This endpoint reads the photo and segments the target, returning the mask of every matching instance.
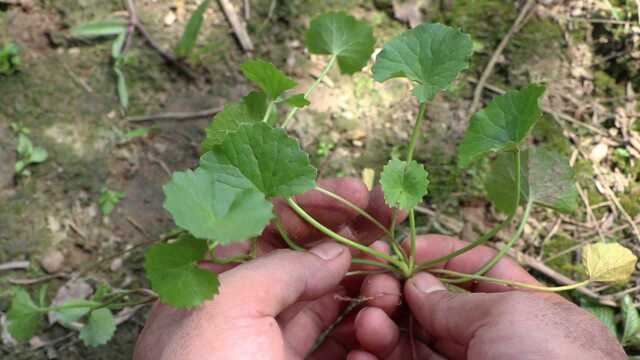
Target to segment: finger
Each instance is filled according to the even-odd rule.
[[[487,320],[491,318],[493,310],[498,304],[500,294],[485,294],[451,293],[446,290],[445,286],[436,278],[430,274],[422,272],[417,274],[406,282],[404,288],[405,299],[414,317],[426,331],[439,341],[452,341],[459,344],[468,344],[479,329],[486,324]],[[443,355],[452,357],[457,354],[448,354],[443,351]]]
[[[380,186],[376,186],[371,192],[369,200],[365,210],[369,214],[383,225],[388,228],[392,222],[393,214],[393,210],[385,203],[383,191]],[[356,235],[358,241],[366,245],[370,244],[379,239],[384,235],[384,231],[375,225],[368,219],[364,217],[357,217],[351,226],[353,231]],[[407,214],[403,211],[399,211],[396,219],[396,223],[401,223],[406,218]]]
[[[368,275],[361,287],[361,296],[367,300],[366,303],[368,306],[375,307],[380,309],[389,315],[393,315],[401,304],[401,299],[402,299],[400,283],[394,276],[387,274]]]
[[[356,332],[356,336],[362,348],[380,358],[385,358],[397,347],[400,334],[399,328],[396,324],[385,312],[378,308],[374,307],[368,307],[361,309],[355,320]]]
[[[362,285],[367,276],[364,275],[355,275],[344,278],[342,284],[347,290],[347,294],[352,297],[358,297],[362,295],[361,293]],[[379,240],[368,246],[371,248],[386,254],[390,254],[390,247],[386,242]],[[380,262],[384,262],[383,260],[363,252],[357,251],[355,256],[363,259]],[[380,268],[371,265],[355,264],[351,266],[351,270],[380,270]],[[347,231],[342,231],[343,235],[348,236]],[[348,227],[343,230],[350,230]]]
[[[342,307],[342,302],[336,298],[337,293],[330,293],[312,302],[307,303],[292,319],[281,325],[284,339],[289,345],[294,355],[299,358],[305,358],[317,339],[336,319]]]
[[[378,358],[374,355],[365,351],[359,350],[354,350],[349,353],[346,359],[349,360],[377,360]]]
[[[308,252],[297,252],[289,250],[280,250],[258,259],[241,265],[220,275],[221,291],[215,301],[217,309],[222,313],[234,314],[245,317],[250,316],[262,317],[267,316],[276,316],[283,310],[298,301],[305,301],[317,299],[335,288],[344,276],[350,265],[350,254],[345,247],[333,242],[327,242],[315,247]]]
[[[307,212],[322,224],[334,230],[338,230],[343,226],[357,218],[357,212],[349,207],[315,190],[311,191],[295,197],[295,201]],[[288,205],[284,199],[274,199],[274,209],[284,228],[291,239],[301,243],[306,243],[321,239],[324,235],[297,215]],[[353,178],[324,179],[318,182],[318,186],[335,193],[348,200],[358,207],[367,208],[369,201],[369,192],[364,184],[359,179]],[[282,247],[283,244],[276,226],[271,223],[260,238],[276,247]]]
[[[416,245],[416,257],[419,263],[424,262],[442,257],[460,249],[470,243],[447,236],[439,235],[425,235],[418,237]],[[442,268],[463,273],[474,273],[480,269],[488,262],[495,257],[497,252],[493,249],[483,246],[478,246],[445,262],[434,266],[434,268]],[[539,284],[539,282],[524,269],[509,257],[503,257],[486,275],[488,276],[508,280],[533,284]],[[512,290],[512,288],[505,286],[480,281],[467,284],[464,287],[471,290],[481,292],[502,292]],[[408,251],[408,244],[403,244]]]
[[[387,358],[387,360],[402,360],[409,359],[432,360],[459,360],[452,358],[445,358],[435,352],[424,343],[415,338],[411,339],[408,335],[402,335],[397,346]]]

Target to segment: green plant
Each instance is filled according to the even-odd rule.
[[[20,57],[20,50],[18,46],[14,43],[6,43],[0,51],[0,75],[10,75],[16,72],[20,69],[22,63]]]
[[[126,195],[124,192],[115,191],[105,188],[102,192],[98,201],[101,211],[104,216],[109,216],[115,207]]]
[[[287,234],[274,211],[271,200],[282,197],[295,213],[329,238],[367,254],[368,258],[352,258],[353,264],[365,264],[405,279],[420,271],[429,271],[445,282],[453,284],[477,280],[542,291],[570,290],[594,281],[613,282],[625,280],[635,268],[636,259],[629,250],[615,243],[589,245],[583,250],[583,262],[587,272],[587,280],[572,285],[549,288],[488,277],[487,273],[519,239],[534,206],[542,206],[562,211],[572,211],[577,205],[573,174],[567,159],[547,149],[527,146],[526,137],[541,115],[537,102],[544,91],[543,86],[535,85],[497,97],[484,109],[475,114],[459,150],[459,165],[464,168],[477,159],[493,158],[491,175],[486,183],[488,197],[507,217],[491,230],[463,248],[440,258],[420,263],[416,259],[416,229],[415,208],[427,193],[429,183],[427,170],[413,157],[428,105],[439,92],[446,90],[467,65],[473,46],[470,37],[458,30],[439,24],[423,24],[396,37],[385,45],[372,68],[374,80],[381,82],[396,78],[407,78],[413,85],[412,93],[420,104],[404,158],[392,157],[381,173],[380,182],[387,204],[394,209],[394,220],[388,228],[355,204],[315,184],[317,173],[299,143],[285,131],[292,123],[299,108],[309,104],[309,96],[336,65],[342,74],[351,75],[366,66],[373,52],[375,40],[370,26],[343,12],[331,12],[315,18],[306,34],[306,46],[311,53],[327,55],[329,59],[324,69],[313,84],[302,94],[289,94],[297,84],[273,65],[263,60],[251,60],[241,66],[243,74],[261,90],[250,93],[238,102],[227,104],[206,130],[206,137],[202,144],[203,154],[197,169],[175,172],[164,188],[165,206],[180,229],[168,241],[152,246],[146,254],[144,268],[152,288],[162,302],[177,308],[193,308],[214,297],[221,289],[217,275],[199,266],[202,261],[224,264],[245,262],[256,256],[255,251],[229,258],[216,257],[216,248],[249,239],[256,250],[258,237],[269,223],[273,222],[287,246],[298,251],[307,251]],[[318,221],[296,202],[294,196],[313,189],[349,207],[384,231],[393,252],[389,254],[368,247],[335,232]],[[522,214],[516,231],[506,246],[477,273],[465,274],[436,268],[442,263],[488,241],[514,221],[521,209]],[[410,231],[408,252],[401,245],[394,226],[401,211],[408,214]],[[120,304],[114,301],[85,307],[90,314],[101,308],[111,308]],[[282,121],[277,108],[284,105],[290,108]],[[9,316],[10,325],[22,320]],[[152,301],[156,296],[150,295],[140,301]],[[38,312],[31,305],[29,313]]]
[[[28,136],[31,133],[29,129],[16,123],[12,123],[11,128],[18,138],[16,147],[17,159],[15,166],[15,173],[20,176],[30,176],[31,172],[29,166],[44,162],[49,157],[47,152],[43,147],[34,146],[31,140]]]

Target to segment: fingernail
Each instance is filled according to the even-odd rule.
[[[437,291],[441,291],[446,290],[446,287],[437,279],[431,275],[424,273],[417,273],[411,280],[412,285],[419,291],[426,294],[431,293]]]
[[[343,252],[345,248],[341,245],[333,242],[326,242],[312,248],[310,252],[318,256],[324,260],[328,261],[332,260],[337,257]]]

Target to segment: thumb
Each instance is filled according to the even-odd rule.
[[[496,294],[468,293],[450,293],[446,288],[437,278],[430,274],[423,272],[417,274],[405,283],[404,290],[405,299],[414,317],[430,335],[434,337],[436,341],[451,342],[467,346],[478,329],[487,323],[490,318],[496,302]]]
[[[307,252],[298,252],[290,250],[279,250],[257,259],[243,264],[220,275],[221,288],[219,296],[214,300],[217,308],[237,315],[258,314],[262,316],[276,316],[284,309],[298,301],[312,300],[320,297],[333,290],[343,278],[350,265],[350,253],[345,247],[334,242],[325,242],[313,248]]]

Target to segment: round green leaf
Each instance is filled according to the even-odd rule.
[[[79,337],[86,346],[94,347],[105,344],[111,339],[116,329],[115,320],[110,310],[106,308],[101,308],[91,312],[87,324],[84,325],[80,331]]]
[[[412,209],[421,202],[423,197],[427,194],[429,181],[427,172],[422,165],[415,161],[407,162],[396,159],[391,159],[383,169],[380,180],[386,204],[392,207],[398,207],[404,210],[408,210]]]
[[[490,153],[501,151],[521,143],[541,116],[541,112],[538,105],[538,100],[544,92],[545,88],[539,85],[530,85],[520,91],[510,91],[493,99],[486,108],[474,114],[459,149],[459,166],[464,168],[477,159]]]
[[[25,341],[34,336],[35,332],[39,330],[42,323],[42,312],[39,307],[35,304],[26,290],[22,289],[16,289],[13,296],[10,309],[7,315],[8,321],[8,329],[13,338],[19,341]]]
[[[392,78],[403,77],[410,79],[415,84],[413,94],[421,103],[433,98],[436,93],[447,88],[460,72],[468,67],[468,60],[473,51],[473,43],[469,35],[453,28],[436,23],[431,23],[418,26],[401,34],[384,45],[382,52],[378,55],[372,70],[375,81],[382,82]]]
[[[224,164],[233,165],[263,193],[269,198],[280,196],[284,197],[291,196],[305,192],[315,187],[316,169],[311,166],[308,155],[300,147],[297,141],[289,136],[281,128],[273,128],[263,123],[241,125],[235,133],[229,134],[222,144],[214,148],[205,158],[208,163]]]
[[[178,172],[174,173],[170,182],[163,187],[166,198],[164,206],[172,215],[176,225],[185,229],[198,238],[216,241],[222,244],[227,244],[234,241],[241,241],[260,234],[272,217],[272,204],[266,200],[263,194],[233,166],[218,164],[214,167],[205,164],[194,171]],[[207,155],[202,159],[206,163]]]
[[[310,27],[306,34],[306,45],[310,52],[314,54],[320,54],[333,55],[337,56],[338,66],[343,74],[352,74],[361,70],[367,63],[373,52],[375,42],[372,29],[367,23],[360,21],[344,12],[330,12],[319,16],[312,20]]]
[[[576,208],[578,195],[575,183],[574,173],[567,159],[555,152],[541,148],[536,148],[521,153],[521,202],[525,202],[531,199],[534,203],[563,212],[572,212]],[[515,200],[516,185],[515,176],[515,153],[511,152],[500,153],[492,165],[492,169],[485,184],[488,197],[498,209],[506,213],[513,213],[517,207]]]
[[[169,244],[158,244],[150,248],[145,257],[144,267],[147,278],[150,280],[152,289],[158,294],[162,302],[177,308],[191,308],[197,306],[210,299],[218,293],[219,283],[217,275],[211,271],[199,267],[198,262],[204,259],[207,249],[206,242],[187,235],[180,238],[177,242]]]
[[[254,83],[266,93],[270,100],[274,100],[281,96],[286,91],[296,86],[298,84],[291,79],[273,65],[273,64],[260,59],[248,61],[241,65],[241,69],[245,77]]]

